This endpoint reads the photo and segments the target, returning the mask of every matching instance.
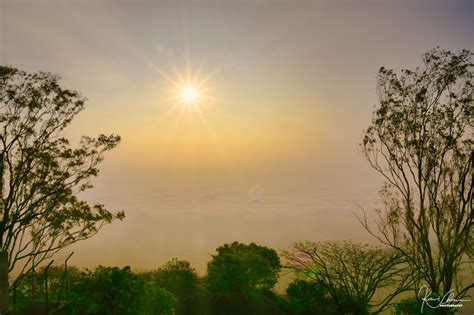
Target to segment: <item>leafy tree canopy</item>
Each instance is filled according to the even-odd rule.
[[[207,269],[208,273],[207,278],[208,289],[213,292],[231,292],[251,290],[272,290],[278,279],[278,274],[281,268],[280,261],[277,253],[273,249],[251,243],[248,245],[237,242],[226,244],[217,248],[217,254],[212,256],[212,260],[208,264]]]
[[[188,261],[173,258],[160,268],[156,270],[148,272],[144,272],[141,276],[145,279],[145,281],[153,286],[158,286],[173,294],[176,299],[176,306],[175,310],[176,314],[193,314],[197,313],[197,304],[201,294],[198,289],[198,277],[194,267],[193,269]]]
[[[99,173],[98,165],[103,159],[104,153],[114,148],[121,141],[118,135],[100,135],[96,138],[83,136],[77,147],[72,147],[68,139],[64,137],[64,130],[84,107],[84,98],[76,91],[61,87],[58,82],[58,76],[43,72],[29,73],[13,68],[0,66],[0,248],[2,253],[7,256],[8,271],[12,271],[16,267],[20,270],[19,277],[66,246],[94,235],[103,225],[124,217],[123,212],[111,213],[102,204],[91,204],[79,198],[77,194],[92,187],[90,180]]]

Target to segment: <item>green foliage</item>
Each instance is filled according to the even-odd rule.
[[[56,314],[85,314],[89,315],[112,314],[122,315],[131,314],[151,315],[156,314],[174,314],[177,299],[169,291],[153,283],[146,281],[142,275],[133,273],[129,267],[124,268],[99,266],[93,270],[80,271],[74,267],[68,268],[67,278],[68,282],[66,286],[64,267],[52,266],[48,270],[48,286],[49,310]],[[44,313],[46,300],[44,269],[40,269],[35,275],[29,274],[20,281],[17,290],[17,310],[18,314]]]
[[[99,266],[92,272],[86,272],[82,277],[81,282],[78,286],[74,288],[73,294],[77,297],[77,301],[86,312],[90,314],[133,314],[139,309],[140,301],[140,297],[143,293],[143,285],[138,277],[132,273],[129,267],[124,268]]]
[[[191,266],[189,262],[184,260],[178,260],[177,258],[173,258],[162,267],[154,271],[143,273],[141,276],[145,279],[146,283],[149,283],[154,286],[158,286],[165,289],[172,294],[176,299],[176,314],[193,314],[197,313],[197,304],[201,294],[198,287],[198,279],[196,271]]]
[[[225,244],[217,249],[217,254],[212,256],[212,260],[208,264],[206,282],[209,292],[210,314],[275,314],[283,305],[281,299],[271,291],[278,280],[278,274],[281,268],[279,257],[273,249],[252,243],[248,245],[236,242],[229,244]]]
[[[236,242],[230,244],[225,244],[217,249],[217,254],[212,256],[212,260],[208,263],[207,270],[207,286],[211,292],[219,292],[223,293],[245,291],[257,291],[272,290],[278,279],[278,274],[281,268],[279,257],[276,252],[272,249],[252,243],[248,245]]]
[[[135,314],[150,315],[161,314],[165,315],[172,314],[181,314],[174,311],[177,307],[177,300],[174,295],[167,290],[158,286],[154,285],[145,285],[144,289],[144,293],[141,300],[141,305],[138,312]]]
[[[39,264],[64,247],[92,236],[105,224],[124,217],[123,212],[111,213],[102,204],[91,204],[79,198],[77,193],[91,188],[90,179],[98,175],[98,165],[103,159],[104,153],[114,148],[120,142],[120,137],[115,135],[100,135],[96,138],[83,137],[77,147],[73,148],[64,136],[64,130],[84,107],[84,98],[76,91],[63,88],[59,85],[57,76],[44,72],[28,73],[12,68],[0,66],[0,190],[2,195],[0,205],[0,228],[1,250],[8,254],[9,272],[15,268],[20,271],[18,278],[30,268]]]
[[[75,300],[79,308],[87,314],[173,314],[176,301],[173,295],[165,289],[150,283],[145,283],[144,279],[138,275],[131,272],[130,266],[121,269],[117,267],[107,267],[99,266],[93,271],[88,271],[83,274],[80,282],[74,289]]]
[[[288,285],[286,290],[286,294],[290,307],[295,313],[308,315],[325,314],[337,314],[334,301],[333,301],[324,285],[320,283],[312,281],[308,281],[301,279],[297,279]]]
[[[81,281],[82,273],[78,268],[73,266],[69,267],[66,274],[64,267],[52,265],[47,270],[47,275],[45,272],[45,267],[40,268],[34,272],[30,272],[23,277],[16,285],[16,306],[19,314],[35,313],[36,311],[45,309],[46,291],[46,276],[48,281],[48,295],[50,310],[59,308],[63,305],[70,299],[71,295],[68,290],[71,286],[74,287]]]
[[[236,292],[216,293],[213,294],[211,302],[210,314],[217,315],[223,314],[230,315],[242,315],[240,314],[256,315],[277,314],[285,311],[284,302],[277,296],[273,294],[269,294],[268,292],[242,291],[234,291]]]
[[[410,315],[414,314],[433,315],[437,314],[437,310],[424,306],[422,314],[421,312],[421,308],[422,304],[417,299],[413,298],[407,298],[395,304],[394,309],[395,315]],[[449,312],[446,314],[454,314],[453,312]]]

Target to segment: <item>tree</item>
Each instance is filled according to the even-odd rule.
[[[411,285],[406,273],[407,269],[401,256],[391,249],[340,241],[312,242],[297,242],[290,251],[283,252],[290,266],[298,275],[320,284],[327,290],[337,308],[339,313],[349,312],[356,315],[369,314],[378,314],[388,307],[395,296],[404,291]],[[381,289],[392,291],[384,298],[376,300],[376,292]]]
[[[278,279],[278,275],[281,268],[280,261],[277,253],[273,249],[251,243],[247,245],[238,242],[234,242],[230,244],[225,244],[216,249],[217,254],[212,256],[212,260],[207,264],[207,271],[206,284],[209,292],[210,310],[210,314],[273,314],[277,312],[279,307],[269,296]]]
[[[5,310],[8,298],[8,275],[15,267],[19,272],[14,281],[18,280],[27,272],[66,246],[93,236],[103,225],[124,217],[123,212],[111,213],[102,204],[91,204],[80,199],[76,194],[92,187],[89,180],[98,174],[98,164],[102,161],[104,153],[114,148],[120,142],[120,137],[115,135],[101,135],[97,138],[83,137],[77,148],[72,148],[62,133],[72,120],[84,108],[84,99],[78,92],[60,87],[57,76],[43,72],[30,74],[13,68],[0,66],[0,259],[0,312]]]
[[[458,275],[467,259],[465,253],[472,253],[473,214],[472,210],[473,162],[474,155],[473,140],[473,65],[471,61],[472,53],[466,50],[454,53],[436,48],[423,55],[423,66],[412,70],[402,70],[400,76],[390,69],[380,68],[378,76],[379,103],[374,112],[372,122],[365,132],[361,146],[364,155],[372,167],[382,175],[387,182],[381,192],[384,209],[377,211],[376,228],[371,227],[365,215],[359,219],[366,229],[381,242],[391,247],[406,258],[412,266],[415,279],[425,282],[433,293],[442,296],[454,288],[457,292],[457,298],[462,298],[473,285],[472,280],[463,286]],[[438,308],[439,313],[447,313],[448,308]]]
[[[337,310],[334,308],[334,304],[325,286],[319,282],[309,281],[298,278],[289,284],[286,290],[286,296],[292,309],[298,314],[302,315],[333,314],[337,314]]]
[[[173,314],[175,303],[175,299],[173,295],[166,290],[158,286],[145,283],[144,279],[138,275],[133,273],[128,266],[123,268],[99,266],[92,271],[83,272],[82,276],[73,288],[74,302],[69,313],[73,311],[88,314],[118,314],[122,315],[131,314]]]
[[[189,262],[184,260],[178,260],[177,258],[173,258],[162,267],[154,271],[142,273],[142,277],[148,282],[161,287],[165,289],[174,295],[176,299],[176,314],[192,314],[197,312],[197,306],[196,305],[199,292],[198,291],[198,279],[197,274],[194,268],[192,268]]]
[[[141,274],[133,273],[130,267],[123,268],[99,266],[92,270],[80,270],[73,266],[68,268],[68,283],[65,282],[65,267],[52,265],[48,269],[48,275],[47,280],[48,284],[49,312],[56,314],[151,314],[174,314],[176,299],[170,292],[155,283],[151,283]],[[17,288],[17,302],[16,313],[21,314],[42,314],[46,312],[45,308],[46,292],[45,270],[43,266],[36,274],[28,273]]]
[[[416,314],[431,315],[435,315],[435,310],[430,308],[423,308],[423,310],[421,313],[422,304],[415,298],[407,298],[402,300],[395,304],[394,309],[394,314],[397,315],[409,315]]]
[[[215,292],[261,291],[270,290],[274,287],[278,279],[278,274],[281,268],[280,261],[277,253],[273,249],[251,243],[248,245],[237,242],[230,244],[225,244],[217,249],[217,255],[213,255],[207,267],[207,282],[209,290]]]
[[[145,285],[144,290],[144,294],[141,300],[141,305],[138,314],[149,315],[161,314],[166,315],[173,315],[177,314],[176,309],[177,299],[172,293],[165,289],[159,286],[153,285]]]
[[[65,306],[69,300],[70,290],[70,286],[75,287],[81,281],[82,273],[77,267],[71,266],[66,270],[64,266],[52,265],[47,268],[43,266],[34,273],[29,273],[24,276],[14,289],[14,303],[17,314],[36,314],[46,312],[46,294],[48,301],[48,307],[50,311],[54,310],[54,313]],[[46,280],[48,289],[46,291]]]

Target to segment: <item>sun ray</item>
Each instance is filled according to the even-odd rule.
[[[202,61],[197,68],[193,68],[188,54],[185,53],[184,67],[181,72],[176,66],[171,66],[169,72],[166,72],[152,64],[154,70],[171,85],[170,89],[164,91],[161,99],[161,103],[170,104],[165,114],[167,115],[174,115],[174,119],[173,128],[180,128],[183,124],[183,118],[190,124],[193,119],[198,121],[210,138],[211,143],[213,143],[214,147],[220,151],[223,149],[218,139],[216,131],[211,125],[206,116],[206,112],[220,99],[210,94],[216,89],[210,82],[220,71],[220,67],[215,67],[209,72],[205,71],[206,65]],[[224,152],[218,153],[222,159],[226,160]]]
[[[157,72],[162,77],[167,81],[173,85],[173,86],[178,87],[181,85],[180,82],[173,79],[163,71],[159,69],[156,65],[152,64],[148,65]]]

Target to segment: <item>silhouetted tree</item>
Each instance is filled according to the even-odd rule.
[[[198,290],[198,279],[197,274],[194,268],[192,268],[189,262],[184,260],[178,260],[177,258],[173,258],[162,267],[154,271],[142,273],[142,275],[146,280],[148,282],[161,287],[173,294],[176,299],[176,314],[192,314],[197,313],[197,306],[196,304],[200,293]]]
[[[92,271],[88,271],[83,273],[80,279],[73,288],[73,303],[70,311],[78,311],[87,314],[95,315],[104,314],[116,314],[120,315],[133,314],[173,314],[175,303],[175,299],[173,295],[159,286],[148,284],[138,275],[133,273],[128,266],[123,268],[99,266]]]
[[[387,308],[395,296],[409,288],[410,284],[406,266],[400,255],[390,249],[358,244],[350,242],[330,241],[326,242],[304,242],[296,243],[291,250],[283,253],[290,266],[299,275],[323,285],[328,292],[338,309],[339,313],[349,313],[357,315],[374,314],[378,314]],[[375,294],[380,289],[386,290],[385,297],[377,300]]]
[[[212,260],[208,263],[207,270],[207,281],[208,287],[211,291],[224,292],[247,290],[251,290],[255,291],[260,290],[272,290],[278,279],[278,274],[281,268],[280,261],[277,253],[273,249],[251,243],[248,245],[237,242],[230,244],[225,244],[217,249],[217,254],[212,256]]]
[[[97,204],[92,205],[78,198],[77,193],[92,187],[89,180],[98,174],[97,166],[103,158],[103,154],[117,145],[121,137],[115,135],[107,136],[101,135],[97,138],[83,137],[77,148],[71,148],[67,139],[63,137],[63,130],[84,106],[84,100],[78,92],[60,87],[57,76],[42,72],[30,74],[13,68],[0,66],[0,258],[0,312],[5,310],[8,298],[8,273],[15,268],[20,271],[15,279],[19,279],[24,273],[66,246],[96,234],[100,227],[116,218],[123,218],[123,212],[114,214],[106,210],[103,205]]]
[[[48,294],[49,306],[50,311],[54,312],[64,307],[71,299],[70,295],[71,287],[75,288],[82,278],[82,274],[78,268],[70,265],[67,272],[67,280],[64,266],[51,265],[47,271],[47,279],[46,279],[45,266],[38,268],[35,272],[26,274],[17,284],[15,288],[16,304],[16,310],[17,314],[42,314],[46,312],[45,307],[46,294]],[[48,289],[46,293],[46,280],[48,284]]]
[[[176,297],[171,293],[167,290],[159,286],[155,285],[145,285],[143,294],[140,301],[140,306],[138,311],[133,314],[148,315],[154,315],[158,314],[167,315],[173,315],[177,314],[176,310],[177,301]]]
[[[378,79],[379,103],[375,110],[371,124],[365,133],[362,145],[363,152],[372,167],[381,174],[387,181],[381,192],[385,209],[377,213],[377,228],[372,229],[365,215],[360,220],[367,230],[381,242],[393,248],[411,263],[415,279],[425,282],[434,294],[442,296],[454,288],[461,298],[473,285],[472,281],[462,284],[458,275],[466,258],[466,253],[472,252],[473,217],[473,159],[474,155],[473,126],[474,105],[473,100],[473,65],[471,61],[472,53],[466,50],[456,53],[435,48],[423,55],[423,66],[412,70],[402,70],[400,75],[382,67],[379,72]],[[448,308],[438,308],[440,314],[447,312]]]
[[[424,307],[422,312],[421,313],[422,305],[418,299],[414,298],[406,298],[396,303],[394,307],[394,315],[411,315],[415,314],[430,315],[435,315],[436,310],[428,307]]]
[[[296,278],[293,282],[289,284],[286,290],[286,296],[291,307],[294,312],[301,315],[316,315],[323,314],[328,315],[332,314],[337,315],[337,310],[334,305],[335,305],[328,291],[324,285],[318,282],[305,280]]]
[[[208,263],[206,280],[208,289],[210,294],[211,313],[216,314],[273,314],[278,311],[279,306],[268,295],[269,291],[272,290],[278,279],[278,275],[281,268],[280,261],[277,253],[273,249],[252,243],[248,245],[237,242],[226,244],[217,248],[217,254],[212,256],[212,260]]]
[[[164,314],[173,314],[176,306],[176,299],[173,294],[157,284],[148,280],[142,273],[133,273],[129,267],[124,268],[99,266],[93,270],[80,271],[77,267],[68,267],[68,285],[66,289],[64,266],[53,266],[48,269],[48,285],[49,313],[60,314],[87,314],[91,315],[110,314],[118,315],[133,314],[147,315]],[[17,288],[17,314],[46,314],[45,303],[45,280],[44,266],[34,274],[30,273],[24,277]]]

